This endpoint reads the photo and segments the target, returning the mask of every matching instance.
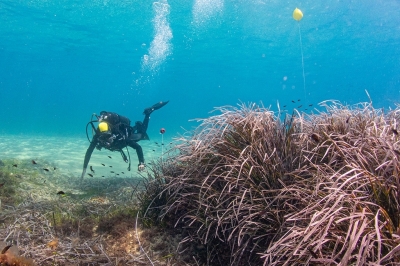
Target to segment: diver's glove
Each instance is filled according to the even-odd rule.
[[[138,166],[138,171],[140,172],[144,171],[146,167],[144,163],[140,163]]]

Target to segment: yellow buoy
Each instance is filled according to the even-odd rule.
[[[301,10],[297,8],[295,8],[295,10],[293,12],[293,18],[298,21],[299,21],[303,18],[303,14]]]

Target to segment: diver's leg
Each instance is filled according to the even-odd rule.
[[[134,128],[138,131],[136,132],[139,133],[143,135],[146,134],[146,133],[148,126],[150,118],[150,114],[146,114],[144,119],[143,122],[137,121],[136,120]]]
[[[138,129],[138,133],[145,134],[147,130],[149,121],[150,119],[150,114],[155,110],[157,110],[161,108],[169,102],[170,101],[165,101],[167,102],[159,102],[150,107],[145,109],[143,113],[145,116],[145,117],[142,123],[138,122],[136,122],[136,125]]]
[[[147,132],[147,130],[150,118],[150,115],[145,115],[145,117],[139,128],[140,128],[139,131],[141,132],[138,132],[143,134]]]

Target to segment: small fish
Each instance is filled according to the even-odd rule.
[[[297,107],[300,108],[303,106],[301,105],[299,106]]]
[[[399,134],[397,130],[393,128],[391,131],[394,133],[392,134],[398,135]]]
[[[296,100],[299,102],[300,100],[301,99]]]
[[[113,168],[112,167],[111,164],[109,167]]]
[[[124,172],[120,172],[123,174],[124,174]]]
[[[46,180],[44,180],[44,183],[46,183]]]
[[[346,123],[348,123],[350,119],[350,115],[346,120]]]
[[[101,177],[106,177],[104,175]]]
[[[114,173],[114,171],[109,171],[112,173]]]
[[[293,100],[290,102],[295,103],[295,101]]]
[[[64,195],[66,193],[62,191],[58,191],[57,194],[58,195]]]
[[[6,246],[2,249],[2,250],[0,254],[5,254],[6,253],[8,249],[12,247],[12,245],[8,245]]]
[[[308,110],[306,107],[304,110]]]
[[[14,167],[15,167],[19,166],[16,164],[11,165]]]
[[[49,169],[47,168],[43,168],[44,171],[49,172]]]
[[[117,172],[116,175],[119,175]]]
[[[310,106],[310,107],[314,105],[312,104],[307,105]]]
[[[1,187],[3,187],[5,183],[1,183],[0,186]]]
[[[94,174],[95,172],[92,167],[93,166],[90,166],[90,169]]]
[[[158,142],[154,142],[154,143],[158,145]]]
[[[32,164],[36,164],[38,163],[34,160],[32,160]]]
[[[113,157],[109,156],[107,156],[111,159]]]
[[[153,151],[154,152],[155,152],[154,148]]]
[[[89,173],[87,174],[92,177],[93,177],[93,175]]]
[[[285,108],[286,106],[287,105],[282,106]]]
[[[102,166],[105,166],[105,164],[101,163]]]
[[[52,168],[55,170],[58,168],[54,167]]]

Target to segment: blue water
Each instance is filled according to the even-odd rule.
[[[163,1],[127,0],[66,0],[56,1],[34,0],[0,0],[0,94],[1,134],[58,135],[85,137],[85,126],[92,114],[104,110],[118,112],[134,121],[143,119],[142,110],[159,101],[171,100],[169,104],[153,113],[148,134],[155,137],[161,127],[167,128],[166,136],[172,136],[198,125],[190,119],[208,117],[214,107],[251,102],[262,103],[276,110],[277,102],[292,109],[291,100],[298,100],[305,105],[333,99],[352,104],[369,100],[364,90],[368,91],[376,107],[388,109],[395,106],[400,100],[400,2],[396,0],[327,0],[323,1],[241,0],[173,0]],[[303,11],[304,17],[299,23],[291,17],[296,6]],[[303,50],[305,81],[304,85],[301,46]]]

